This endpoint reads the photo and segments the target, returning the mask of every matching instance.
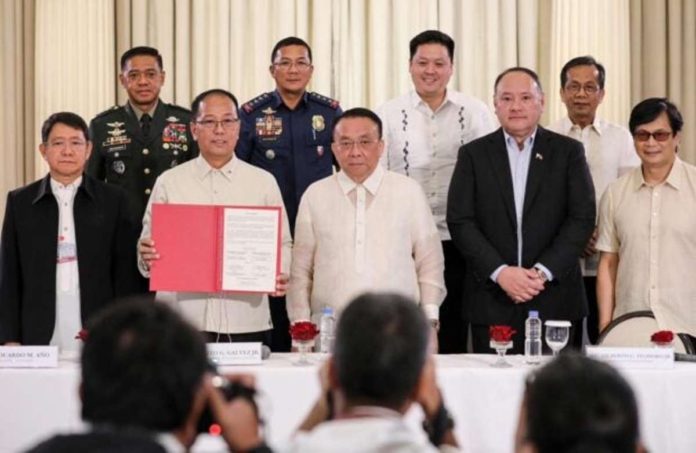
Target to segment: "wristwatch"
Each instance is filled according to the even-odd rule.
[[[546,283],[548,280],[546,273],[541,269],[537,267],[534,268],[534,269],[538,276],[542,281],[544,283]]]
[[[433,417],[429,421],[427,418],[423,422],[423,428],[427,435],[432,445],[439,447],[441,444],[446,433],[454,428],[454,421],[449,412],[444,405],[444,401],[441,401],[439,406]]]

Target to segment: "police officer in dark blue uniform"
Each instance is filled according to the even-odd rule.
[[[292,232],[301,195],[310,184],[332,174],[333,156],[331,149],[331,128],[334,118],[342,112],[337,101],[313,92],[307,92],[306,87],[310,80],[313,71],[311,49],[305,41],[295,37],[288,37],[278,42],[272,51],[270,71],[276,82],[276,90],[262,94],[243,105],[240,112],[241,126],[240,137],[235,154],[240,158],[272,173],[277,181],[282,193]]]
[[[121,58],[121,73],[119,77],[122,85],[128,93],[129,102],[122,106],[116,106],[97,115],[90,123],[90,134],[93,145],[93,151],[87,166],[87,173],[99,179],[121,187],[127,191],[134,218],[140,224],[153,186],[158,176],[166,170],[198,155],[198,148],[190,133],[189,125],[191,118],[190,111],[179,106],[162,102],[159,95],[165,76],[162,66],[162,57],[156,49],[149,47],[135,47],[125,52]]]
[[[331,150],[331,127],[335,117],[342,112],[337,101],[306,90],[313,72],[311,49],[305,41],[296,37],[287,37],[278,42],[272,50],[270,72],[276,83],[276,90],[262,94],[243,105],[240,111],[241,127],[240,136],[236,149],[237,157],[272,173],[276,179],[281,190],[292,233],[302,193],[314,182],[332,174],[334,162]],[[287,351],[291,347],[288,332],[288,321],[284,298],[272,298],[270,305],[273,323],[273,351]]]

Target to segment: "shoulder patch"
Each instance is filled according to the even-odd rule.
[[[263,106],[273,99],[273,95],[272,97],[272,92],[267,92],[258,96],[243,104],[241,108],[247,113],[250,113],[254,111]]]
[[[96,115],[93,119],[97,119],[102,117],[107,116],[112,113],[119,110],[119,109],[123,108],[123,106],[115,105],[110,108]]]
[[[339,101],[322,95],[315,92],[309,92],[308,98],[313,101],[329,107],[335,110],[339,108]]]

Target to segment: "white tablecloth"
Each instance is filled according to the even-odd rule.
[[[491,368],[490,364],[495,358],[491,355],[437,356],[438,376],[447,404],[455,419],[458,439],[465,452],[508,453],[512,451],[514,431],[525,378],[530,369],[519,356],[509,358],[514,367],[506,369]],[[0,369],[0,452],[15,452],[28,447],[53,433],[81,429],[78,392],[79,368],[75,362],[61,362],[58,369],[30,370]],[[696,430],[692,427],[696,416],[696,364],[678,363],[673,370],[629,370],[623,371],[637,393],[641,415],[642,436],[651,452],[696,453]],[[261,366],[224,368],[225,372],[253,372],[257,377],[257,383],[270,407],[265,408],[270,428],[268,439],[272,445],[281,446],[287,441],[318,395],[319,389],[316,367],[293,366],[294,355],[275,354]],[[413,409],[407,418],[418,430],[419,411]],[[206,450],[213,444],[208,440],[196,444],[197,450]],[[313,356],[313,360],[320,361],[319,356]]]

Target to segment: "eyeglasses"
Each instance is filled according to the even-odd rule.
[[[346,140],[344,141],[340,141],[336,143],[336,147],[341,151],[346,152],[352,150],[355,145],[360,150],[365,150],[371,147],[380,141],[377,139],[361,139],[357,141],[350,141]]]
[[[652,137],[658,142],[664,142],[668,140],[672,135],[672,131],[659,130],[652,133],[644,130],[638,130],[633,135],[634,139],[639,142],[646,142]]]
[[[294,61],[287,60],[283,60],[273,64],[275,67],[283,71],[288,71],[294,66],[299,71],[304,71],[308,70],[311,66],[310,62],[304,60]]]
[[[593,84],[582,85],[575,83],[571,83],[565,87],[565,90],[572,94],[576,94],[580,92],[583,88],[586,94],[596,94],[600,89],[599,85]]]
[[[219,124],[224,129],[232,129],[240,120],[238,117],[233,119],[214,120],[210,119],[195,122],[205,129],[212,130],[216,129]]]
[[[156,79],[156,77],[160,75],[160,71],[154,70],[138,71],[132,71],[126,74],[126,78],[131,82],[135,82],[139,80],[144,76],[146,80],[151,81]]]

